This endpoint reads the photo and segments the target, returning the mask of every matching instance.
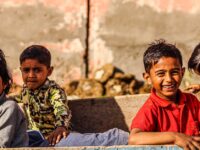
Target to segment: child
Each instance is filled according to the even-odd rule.
[[[22,73],[22,77],[25,84],[22,91],[20,100],[23,102],[28,118],[29,124],[29,128],[33,130],[37,130],[41,131],[45,138],[49,141],[50,145],[63,146],[87,146],[121,144],[127,143],[128,139],[128,133],[125,132],[118,129],[113,129],[108,131],[108,132],[96,134],[87,134],[73,133],[69,133],[69,129],[71,114],[67,105],[67,101],[65,93],[63,89],[57,84],[55,82],[48,79],[48,76],[50,76],[53,70],[53,67],[51,67],[51,55],[49,51],[44,47],[40,45],[32,45],[24,50],[20,56],[20,68]]]
[[[25,107],[29,125],[29,129],[35,130],[39,130],[48,141],[53,145],[59,141],[62,137],[66,137],[68,133],[69,122],[71,117],[71,114],[67,106],[66,96],[64,92],[54,81],[50,81],[47,77],[51,74],[53,69],[50,65],[51,57],[50,53],[46,49],[45,47],[35,45],[31,47],[29,47],[24,51],[23,51],[20,57],[20,63],[21,67],[20,68],[22,73],[22,77],[25,84],[22,91],[20,99],[22,103],[23,103]]]
[[[194,51],[192,53],[190,58],[188,62],[188,69],[193,71],[197,74],[200,75],[200,42],[194,49]],[[193,93],[196,93],[200,91],[200,84],[193,84],[195,85],[191,85],[185,90],[187,90]]]
[[[16,102],[6,98],[6,95],[8,92],[12,83],[12,81],[7,68],[7,65],[4,54],[2,50],[0,50],[0,146],[1,148],[6,147],[21,147],[28,146],[28,136],[26,132],[26,120],[23,114],[19,108]]]
[[[131,132],[129,138],[129,145],[137,144],[141,145],[146,144],[154,145],[155,144],[175,144],[185,149],[200,149],[199,124],[200,126],[200,103],[194,95],[188,93],[184,93],[179,90],[179,86],[183,77],[185,69],[182,66],[182,57],[180,51],[173,45],[167,43],[163,40],[161,40],[151,44],[144,54],[143,60],[145,69],[144,77],[150,85],[152,83],[152,90],[150,96],[142,107],[136,115],[132,122],[131,127]]]

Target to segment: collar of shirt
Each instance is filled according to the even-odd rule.
[[[34,94],[38,94],[41,90],[48,89],[49,88],[51,83],[49,79],[47,77],[47,79],[43,85],[37,89],[35,90],[29,90],[26,85],[25,83],[23,86],[23,88],[24,90],[29,92],[29,94],[33,95]]]
[[[168,107],[169,105],[173,105],[175,104],[165,99],[163,99],[156,95],[155,89],[152,89],[150,97],[151,98],[153,102],[157,103],[159,106],[164,107]],[[187,100],[185,95],[179,90],[177,91],[178,93],[178,97],[179,97],[178,102],[177,106],[178,104],[178,106],[183,105],[185,104]]]

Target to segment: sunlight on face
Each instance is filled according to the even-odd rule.
[[[156,94],[162,98],[169,100],[175,99],[176,98],[176,94],[182,80],[182,79],[184,72],[184,67],[183,69],[178,59],[171,57],[161,57],[158,62],[154,65],[152,67],[150,70],[149,79],[151,83],[156,91]]]

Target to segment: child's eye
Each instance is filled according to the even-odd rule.
[[[180,73],[179,72],[178,70],[176,71],[172,71],[171,73],[172,75],[176,75]]]
[[[34,68],[33,71],[36,73],[38,73],[42,70],[39,68]]]
[[[159,77],[162,77],[166,74],[164,73],[157,73],[156,75]]]
[[[28,73],[30,70],[30,68],[24,68],[22,70],[24,73]]]

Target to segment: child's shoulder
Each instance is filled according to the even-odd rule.
[[[17,104],[13,98],[7,98],[4,103],[4,105],[8,105],[11,106],[11,105],[15,106],[16,105],[17,107]]]
[[[155,102],[153,98],[152,99],[151,94],[146,100],[142,106],[141,109],[146,110],[144,109],[150,110],[150,109],[154,110],[155,108],[155,111],[158,107],[157,102]]]
[[[197,96],[192,93],[188,92],[182,92],[183,96],[184,95],[188,98],[196,98],[197,100]]]
[[[48,80],[48,88],[47,86],[45,91],[49,91],[47,92],[51,95],[55,95],[55,94],[60,96],[64,98],[66,97],[66,94],[64,89],[57,83],[53,80]]]
[[[200,101],[199,101],[197,96],[191,93],[186,92],[182,92],[182,93],[186,98],[187,102],[199,103]]]
[[[52,80],[48,80],[48,85],[47,86],[52,89],[55,90],[62,90],[63,92],[63,89],[56,81]]]
[[[1,109],[2,108],[6,110],[13,111],[18,111],[18,105],[14,100],[9,98],[10,99],[6,99],[2,105]]]
[[[60,87],[60,86],[55,80],[51,80],[47,79],[46,84],[50,86],[51,87]]]

